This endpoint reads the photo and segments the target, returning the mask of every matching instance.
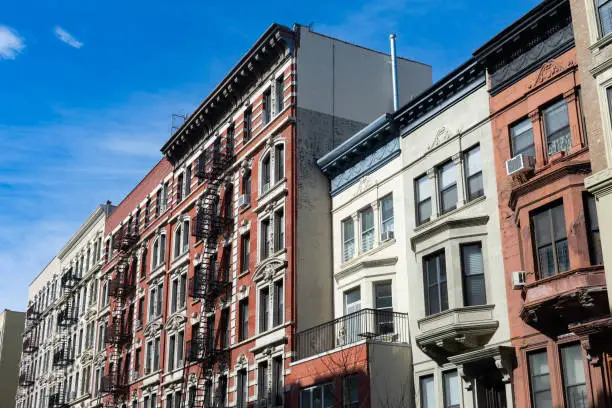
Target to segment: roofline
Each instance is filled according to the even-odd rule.
[[[64,257],[76,244],[91,228],[98,220],[103,218],[107,216],[106,204],[100,204],[90,215],[86,220],[71,237],[66,243],[60,250],[57,255],[58,259],[63,260]],[[108,202],[108,206],[110,207],[110,202]]]
[[[286,26],[277,23],[273,23],[257,40],[253,45],[243,56],[227,75],[223,79],[209,94],[193,113],[188,117],[174,134],[165,143],[160,150],[165,155],[169,148],[175,141],[181,137],[187,127],[191,125],[192,123],[213,100],[231,80],[233,76],[246,66],[248,61],[255,55],[259,47],[263,44],[265,39],[277,32],[295,33],[292,29]]]
[[[56,255],[51,258],[51,259],[40,271],[32,281],[30,282],[29,287],[31,287],[34,282],[38,279],[45,270],[49,267],[52,262],[56,259],[59,261],[59,259]],[[61,269],[60,267],[60,271],[61,273]]]
[[[386,129],[393,121],[393,116],[389,113],[385,113],[366,126],[361,130],[342,143],[324,156],[317,160],[317,164],[322,171],[327,172],[332,167],[348,153],[349,153],[359,145],[363,143],[372,136]]]
[[[511,41],[520,33],[531,26],[534,22],[538,20],[543,16],[554,12],[565,3],[568,3],[568,0],[544,0],[539,4],[504,29],[472,53],[476,58],[481,59],[486,58],[496,51],[498,48]]]
[[[372,52],[391,57],[389,53],[348,41],[332,36],[328,35],[315,31],[309,26],[308,26],[310,33],[317,35],[352,46]],[[425,66],[433,69],[432,65],[411,59],[399,56],[397,56],[397,59]]]

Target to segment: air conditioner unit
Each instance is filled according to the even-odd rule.
[[[392,231],[386,231],[382,233],[381,238],[382,241],[386,241],[394,239],[394,231],[390,230]]]
[[[526,171],[533,170],[535,165],[535,157],[521,154],[515,156],[509,160],[506,161],[507,175],[511,175],[517,173]]]
[[[526,283],[526,273],[523,271],[514,271],[516,272],[512,272],[512,281],[513,289],[519,289],[523,287]]]
[[[269,191],[270,187],[270,183],[268,182],[269,183],[264,183],[262,186],[262,194],[264,194]]]
[[[239,198],[238,203],[240,208],[245,208],[249,206],[250,204],[250,197],[245,194],[243,194],[239,196]]]

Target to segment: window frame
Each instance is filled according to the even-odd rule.
[[[527,367],[529,382],[529,390],[531,402],[533,408],[538,408],[536,404],[536,399],[535,397],[537,393],[542,393],[542,390],[536,392],[534,388],[534,378],[536,377],[540,378],[541,377],[548,376],[548,392],[550,392],[552,397],[552,378],[549,360],[548,351],[545,347],[544,349],[540,349],[531,351],[526,355],[527,363]],[[544,354],[546,357],[546,364],[548,369],[548,373],[544,374],[534,375],[532,368],[532,364],[531,357],[537,354]]]
[[[390,232],[394,233],[395,221],[394,205],[393,198],[393,193],[389,193],[381,198],[379,201],[380,215],[380,234],[381,242],[383,239],[382,235],[386,232]],[[391,215],[384,219],[384,204],[386,201],[390,202],[391,208]],[[385,228],[385,224],[387,225]]]
[[[367,252],[371,250],[375,247],[376,227],[376,222],[374,218],[374,211],[371,205],[363,208],[358,212],[359,226],[359,235],[360,241],[359,252],[363,253]],[[364,228],[364,215],[369,214],[370,218],[371,216],[372,226],[367,229]],[[371,234],[371,237],[369,247],[365,244],[369,241],[367,241],[367,235]]]
[[[264,333],[270,330],[270,289],[268,285],[261,287],[258,291],[258,333]]]
[[[249,321],[249,306],[248,297],[243,297],[245,298],[239,300],[238,308],[239,306],[238,315],[238,341],[241,342],[247,340],[249,337],[249,329],[248,325]]]
[[[342,237],[341,235],[342,243],[342,256],[343,262],[347,262],[355,257],[356,240],[355,239],[355,220],[351,217],[347,217],[341,221],[341,229]],[[347,239],[346,234],[346,230],[347,232],[346,226],[349,222],[352,227],[352,237]],[[352,245],[352,249],[349,254],[347,251],[347,245]]]
[[[433,201],[433,196],[435,193],[435,188],[434,183],[432,179],[429,174],[426,173],[414,179],[415,197],[416,207],[415,205],[416,215],[416,226],[424,225],[432,219],[434,214]],[[424,180],[425,183],[429,183],[430,195],[424,199],[421,199],[420,186],[419,180]],[[430,213],[426,219],[422,219],[422,211],[421,207],[427,203],[429,203]]]
[[[571,269],[571,264],[569,252],[569,244],[567,234],[567,227],[563,199],[559,199],[534,210],[529,213],[532,241],[532,246],[534,253],[535,267],[538,279],[542,279],[547,277],[554,276]],[[565,237],[564,239],[568,247],[567,252],[568,262],[567,269],[563,270],[559,270],[559,259],[557,253],[557,243],[564,240],[556,240],[555,236],[554,221],[552,214],[552,210],[556,208],[560,206],[564,216],[563,218],[565,230],[564,233]],[[551,243],[540,245],[538,244],[535,220],[536,216],[544,213],[548,213],[548,217],[549,231],[551,239]],[[545,276],[542,274],[539,249],[550,245],[553,251],[554,269],[553,274]]]
[[[468,202],[472,201],[480,197],[484,196],[484,179],[482,167],[482,162],[481,147],[479,142],[463,152],[463,159],[465,182],[465,194]],[[477,149],[480,157],[480,170],[471,175],[469,173],[469,158],[471,153],[475,151]],[[471,191],[470,185],[470,181],[476,178],[480,178],[482,188],[474,192]]]
[[[606,37],[612,33],[612,28],[609,32],[604,32],[600,11],[604,6],[612,4],[612,0],[604,0],[600,5],[598,0],[595,0],[594,3],[596,18],[598,29],[599,38],[603,38]]]
[[[535,145],[535,138],[533,124],[531,118],[527,117],[523,117],[515,122],[509,126],[510,146],[511,158],[523,154],[535,158],[536,154]],[[529,123],[529,127],[531,134],[531,139],[532,143],[525,148],[518,152],[517,153],[515,141],[516,137],[527,133],[525,132],[516,135],[515,129],[520,125],[525,123]],[[530,150],[533,149],[533,155],[531,156],[525,152]]]
[[[448,275],[446,269],[446,252],[444,248],[438,250],[423,256],[422,261],[424,284],[425,306],[426,316],[429,316],[443,312],[449,309],[448,294]],[[429,273],[427,266],[428,261],[436,258],[436,275],[437,279],[435,284],[429,284]],[[434,312],[430,304],[429,293],[429,289],[434,286],[437,287],[438,303],[438,310]],[[443,283],[445,288],[444,298],[446,299],[445,306],[443,302],[443,293],[441,289]],[[444,273],[444,281],[441,280],[441,273],[442,269]]]
[[[585,369],[585,363],[583,351],[582,347],[580,343],[568,343],[560,345],[559,350],[559,354],[560,368],[563,390],[563,395],[565,403],[567,407],[572,407],[568,401],[569,401],[568,389],[571,387],[584,386],[586,392],[588,385],[587,372]],[[580,360],[582,364],[584,378],[584,382],[568,385],[567,373],[566,370],[567,364],[565,360],[564,350],[571,348],[576,348],[580,354]],[[587,403],[585,406],[588,406],[588,397],[585,392],[584,399]]]
[[[461,276],[462,289],[463,299],[463,303],[464,307],[475,306],[487,305],[486,281],[486,275],[485,270],[484,259],[483,246],[481,241],[476,241],[470,242],[461,243],[460,246]],[[466,275],[466,261],[464,253],[464,248],[475,246],[479,247],[482,264],[482,273],[478,274]],[[467,281],[469,277],[475,277],[473,276],[482,277],[484,294],[483,295],[484,303],[478,303],[468,304],[467,287]]]
[[[458,193],[457,166],[455,162],[451,159],[444,162],[436,167],[436,172],[438,192],[438,206],[439,214],[442,215],[446,214],[457,209],[459,198]],[[451,183],[448,187],[443,188],[442,183],[442,174],[445,167],[451,165],[454,171],[454,183]],[[456,198],[454,205],[445,210],[443,207],[444,205],[444,193],[454,189]]]
[[[549,157],[560,152],[562,150],[551,153],[549,148],[550,142],[550,136],[557,135],[562,134],[566,131],[569,142],[569,146],[567,147],[567,151],[563,150],[566,154],[571,153],[572,143],[572,136],[569,113],[569,104],[564,98],[560,98],[544,106],[541,111],[543,136],[546,144],[546,152],[548,159]],[[565,125],[554,132],[550,135],[547,128],[548,123],[546,117],[548,112],[561,106],[564,105],[567,113],[567,121]],[[564,136],[556,136],[560,138]]]
[[[593,195],[585,192],[583,195],[583,203],[587,233],[587,238],[589,246],[589,256],[591,265],[604,265],[603,254],[603,249],[601,243],[600,227],[599,226],[596,199]],[[590,216],[594,213],[594,217]]]

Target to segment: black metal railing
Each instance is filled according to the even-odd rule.
[[[30,303],[26,311],[26,319],[33,322],[37,322],[40,318],[40,313],[36,304],[32,303]]]
[[[62,276],[60,280],[60,285],[62,289],[71,289],[75,286],[77,285],[81,278],[77,275],[73,269],[71,269],[63,275]]]
[[[108,328],[105,335],[105,343],[109,345],[117,346],[129,343],[132,337],[132,330],[130,322],[122,323],[124,322],[113,322]]]
[[[139,236],[136,224],[132,225],[125,225],[113,236],[112,245],[112,250],[127,250],[131,247],[138,242]]]
[[[297,333],[294,338],[294,359],[299,360],[332,350],[338,347],[346,346],[364,340],[393,343],[409,343],[409,327],[408,314],[389,311],[370,309],[364,309]]]
[[[34,385],[35,381],[33,373],[30,369],[29,367],[24,369],[23,369],[19,377],[19,385],[22,387],[28,387]]]

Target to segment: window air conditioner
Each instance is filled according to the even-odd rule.
[[[522,154],[516,156],[506,161],[507,175],[512,175],[516,173],[533,170],[535,165],[535,157]]]
[[[512,272],[512,279],[513,289],[519,289],[523,287],[525,285],[526,281],[526,273],[523,271],[514,271],[516,272]]]
[[[243,194],[239,196],[239,208],[245,208],[249,206],[250,204],[250,197],[245,194]]]
[[[386,231],[382,233],[381,239],[382,241],[386,241],[394,239],[394,231],[390,230],[392,231]]]

